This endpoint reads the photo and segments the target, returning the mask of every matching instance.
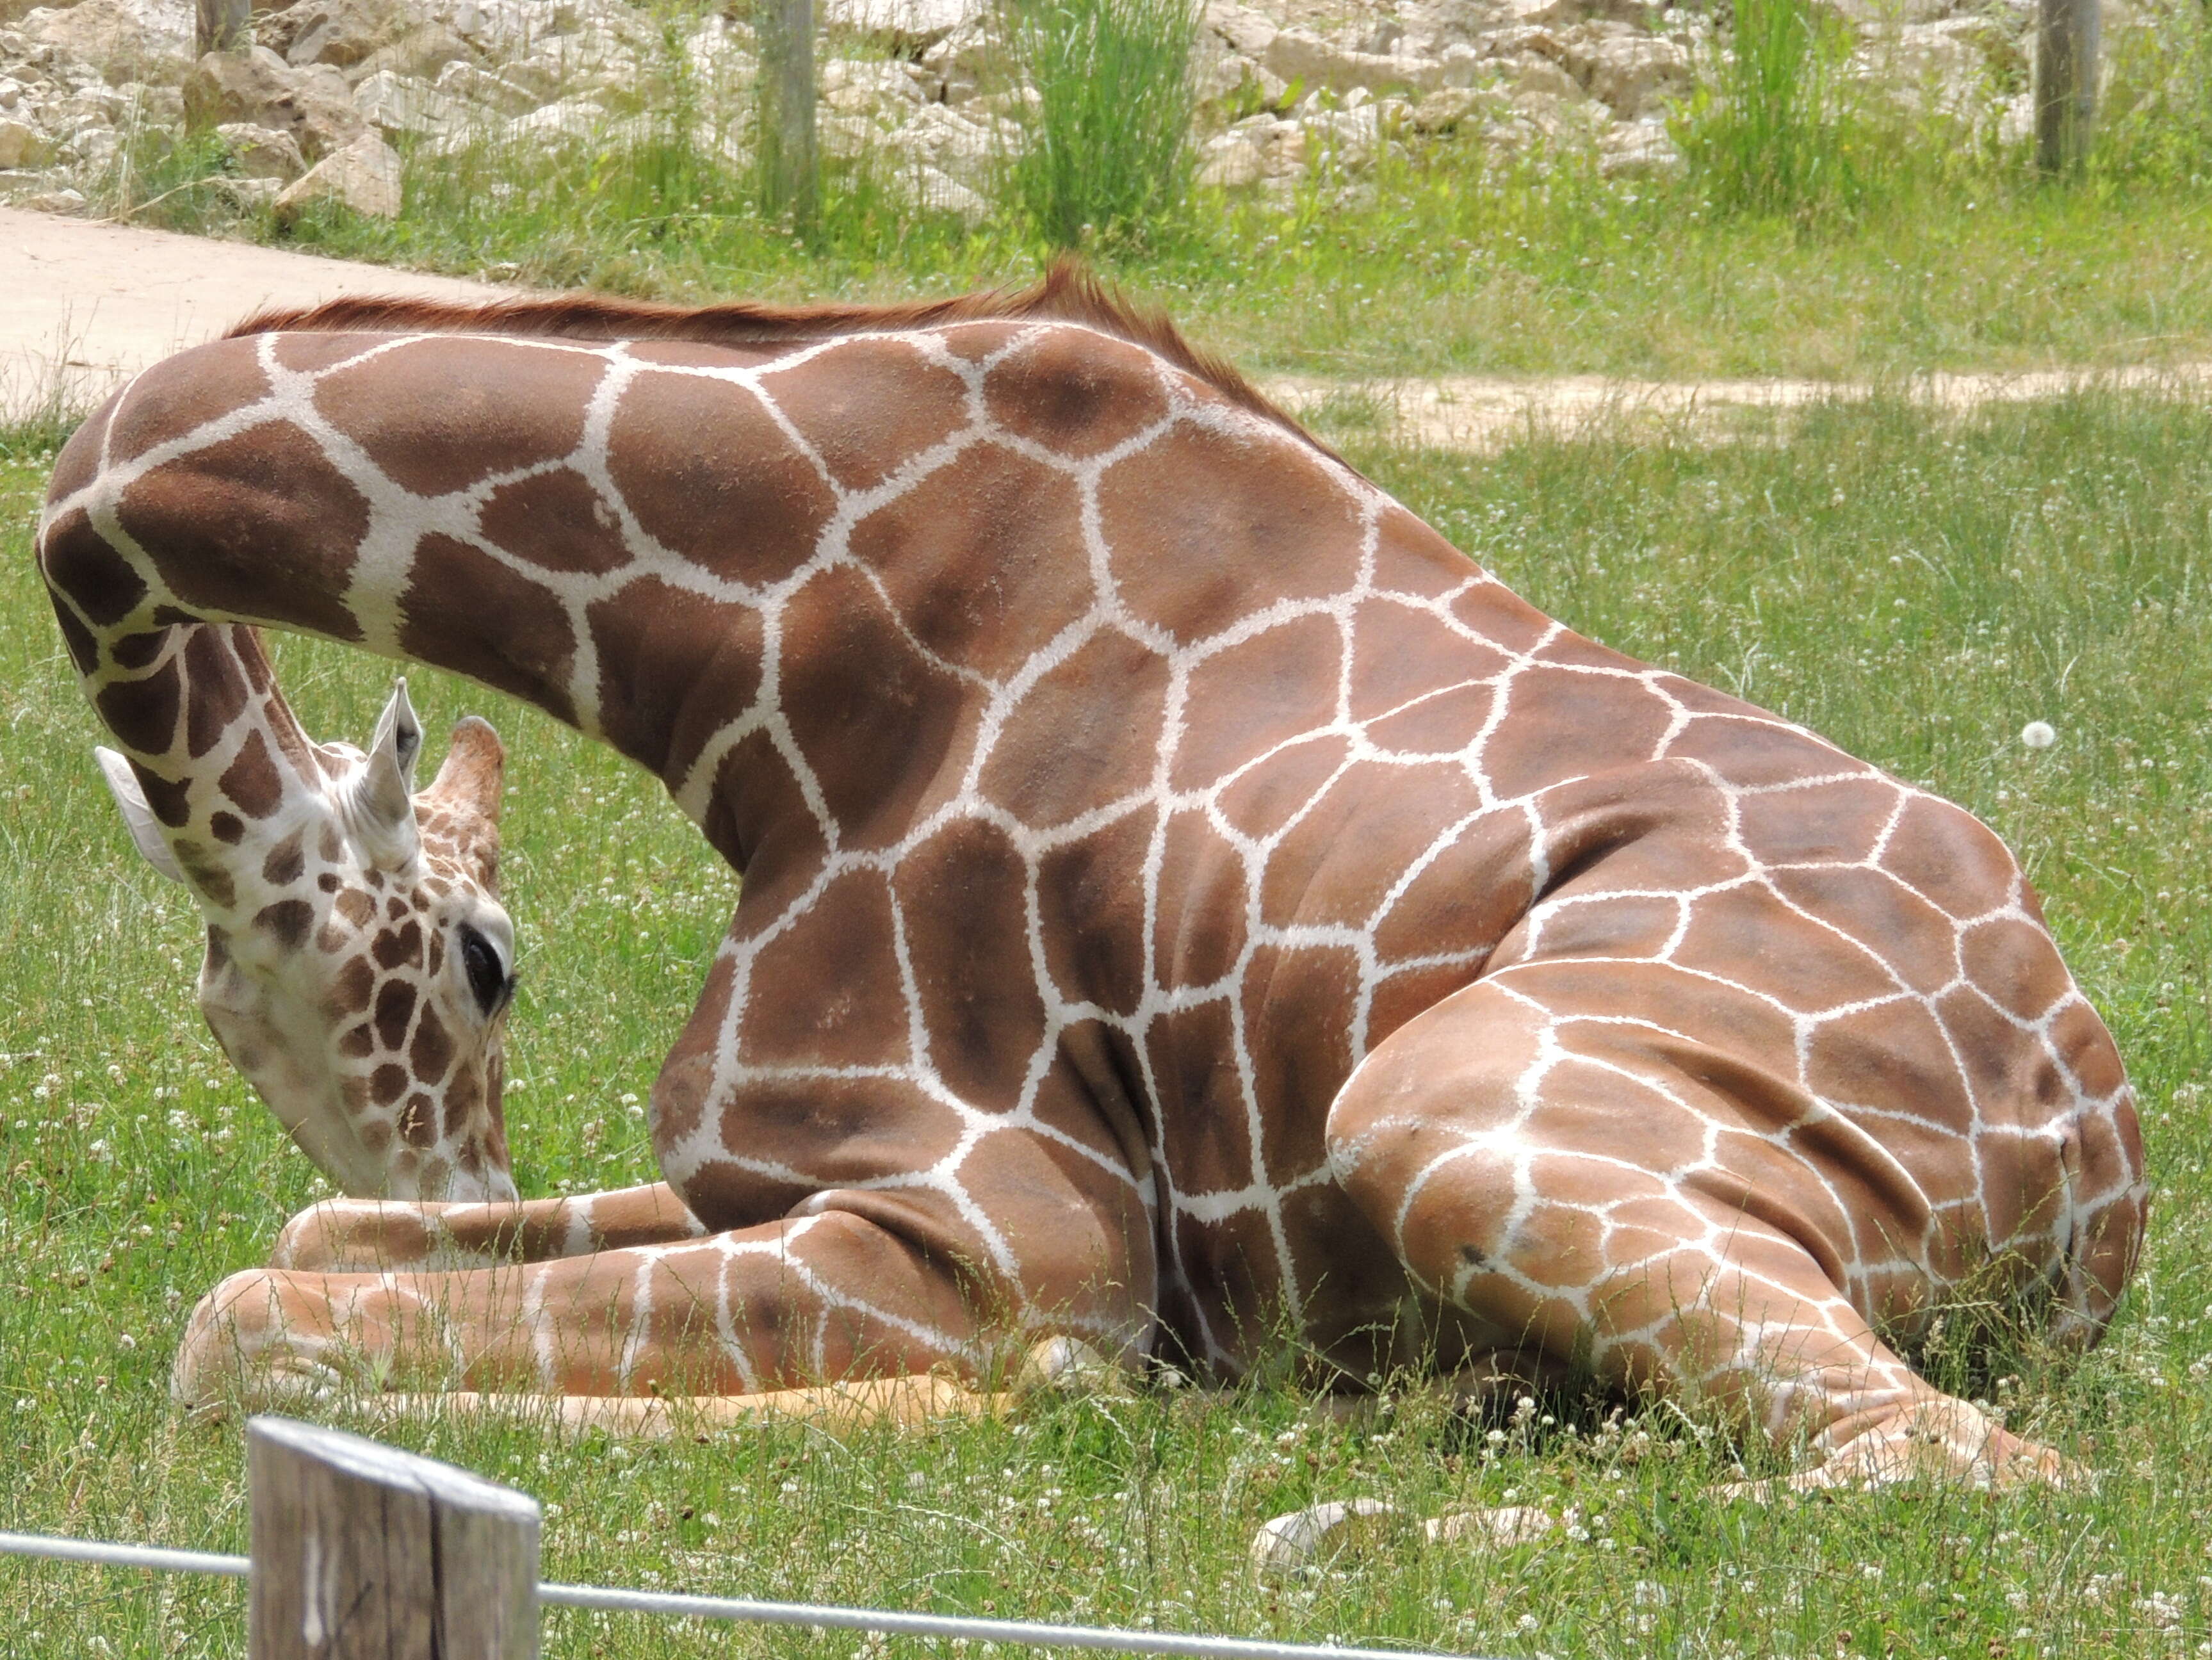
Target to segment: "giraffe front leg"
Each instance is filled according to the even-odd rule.
[[[172,1391],[188,1408],[216,1407],[230,1399],[413,1389],[516,1391],[557,1396],[750,1395],[847,1378],[905,1376],[947,1368],[972,1377],[985,1362],[983,1332],[956,1267],[857,1214],[834,1211],[685,1242],[468,1270],[331,1274],[260,1269],[231,1276],[195,1309],[176,1360]]]
[[[319,1202],[293,1218],[279,1234],[270,1259],[273,1268],[329,1273],[472,1268],[584,1255],[593,1251],[673,1243],[703,1237],[706,1230],[665,1183],[659,1183],[583,1195],[507,1202],[452,1202],[334,1199]]]

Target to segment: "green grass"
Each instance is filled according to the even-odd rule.
[[[1024,0],[1009,11],[1009,50],[1022,82],[1037,89],[1037,102],[1016,106],[1020,139],[1005,164],[1007,192],[1032,232],[1056,248],[1147,240],[1153,227],[1181,227],[1192,173],[1193,49],[1201,15],[1195,0]]]
[[[2190,1652],[2212,1638],[2212,1190],[2207,985],[2212,983],[2212,414],[2179,402],[2090,398],[1942,423],[1889,404],[1814,412],[1782,445],[1545,441],[1482,459],[1349,445],[1376,477],[1540,604],[1613,644],[1756,697],[1981,812],[2024,853],[2075,968],[2115,1028],[2142,1093],[2156,1198],[2145,1268],[2107,1345],[2072,1371],[2026,1350],[1988,1388],[2021,1426],[2098,1469],[2096,1492],[1984,1498],[1944,1490],[1838,1497],[1772,1513],[1705,1498],[1738,1452],[1660,1410],[1612,1428],[1558,1403],[1523,1430],[1462,1424],[1412,1379],[1367,1423],[1316,1424],[1309,1399],[1280,1389],[1042,1404],[1014,1422],[840,1441],[789,1426],[633,1450],[501,1426],[399,1426],[389,1438],[518,1483],[548,1502],[546,1573],[564,1579],[1443,1647],[1519,1656],[2127,1656]],[[224,1273],[261,1261],[277,1226],[321,1186],[220,1058],[191,1003],[195,918],[132,852],[86,753],[97,734],[65,668],[27,555],[44,465],[27,448],[0,462],[0,1526],[242,1549],[246,1536],[238,1427],[177,1420],[165,1377],[185,1310]],[[733,886],[646,779],[530,712],[427,672],[411,682],[430,728],[468,709],[490,713],[512,746],[509,893],[524,941],[509,1124],[526,1193],[647,1176],[645,1134],[620,1098],[642,1091],[724,922]],[[239,1653],[243,1602],[237,1584],[0,1562],[0,1647],[27,1658]],[[1262,1590],[1243,1569],[1253,1527],[1309,1500],[1389,1494],[1418,1513],[1513,1497],[1576,1505],[1588,1537],[1490,1554],[1403,1539],[1308,1584]],[[857,1655],[858,1639],[550,1614],[550,1656]],[[311,730],[359,738],[373,721],[389,668],[333,648],[283,642],[280,667]],[[2051,721],[2060,742],[2032,756],[2015,736],[2029,719]]]

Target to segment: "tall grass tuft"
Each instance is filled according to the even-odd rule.
[[[1005,165],[1007,203],[1038,236],[1055,247],[1074,247],[1092,240],[1141,244],[1178,214],[1187,198],[1195,160],[1189,135],[1195,102],[1193,52],[1200,7],[1197,0],[1015,0],[1007,20],[1009,49],[1016,68],[1036,94],[1013,104],[1019,144]]]
[[[2100,172],[2199,190],[2212,180],[2212,0],[2155,0],[2145,16],[2114,42],[2101,125],[2093,157]]]
[[[1844,67],[1852,46],[1849,26],[1809,0],[1735,0],[1734,26],[1718,39],[1695,92],[1674,124],[1675,140],[1717,210],[1781,215],[1849,200],[1857,196],[1862,168],[1853,165]]]

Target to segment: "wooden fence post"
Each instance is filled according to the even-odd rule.
[[[787,215],[796,228],[811,228],[817,206],[816,89],[814,59],[814,9],[812,0],[755,0],[754,15],[759,68],[757,86],[758,109],[757,154],[760,163],[763,211],[770,218]]]
[[[2038,167],[2053,173],[2074,170],[2086,159],[2094,128],[2100,68],[2100,0],[2039,0],[2034,82]]]
[[[538,1505],[526,1495],[447,1465],[340,1432],[261,1415],[247,1424],[250,1517],[249,1660],[533,1660],[538,1652]]]
[[[196,0],[196,52],[202,56],[213,50],[246,53],[252,45],[251,0]]]

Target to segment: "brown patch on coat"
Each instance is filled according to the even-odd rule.
[[[246,708],[248,694],[245,678],[228,647],[225,634],[216,628],[202,626],[186,630],[183,654],[190,695],[186,726],[187,754],[196,761],[211,751]]]
[[[40,544],[40,561],[48,586],[66,599],[95,627],[110,628],[124,621],[147,596],[147,585],[119,552],[112,547],[82,512],[74,512],[48,530]]]
[[[761,651],[761,614],[753,608],[726,605],[647,576],[627,584],[618,594],[593,604],[586,613],[599,657],[600,727],[612,745],[658,775],[672,779],[684,778],[711,739],[748,708],[759,691]]]
[[[95,694],[94,703],[102,719],[125,749],[149,755],[167,754],[173,742],[181,705],[181,682],[177,663],[173,659],[143,678],[111,683]]]
[[[436,496],[459,490],[490,476],[553,463],[577,449],[592,392],[608,368],[596,356],[504,341],[442,338],[405,344],[324,375],[316,384],[315,402],[401,488],[418,496]]]
[[[835,508],[835,494],[750,390],[696,380],[648,376],[632,385],[613,417],[608,436],[609,477],[635,512],[642,532],[674,554],[727,579],[758,584],[781,580],[811,556],[821,528]]]
[[[942,363],[930,362],[907,341],[870,339],[843,344],[811,359],[786,380],[769,369],[765,377],[767,392],[842,488],[850,490],[870,489],[882,483],[914,458],[969,424],[965,381]],[[963,472],[974,458],[965,456],[960,465]]]
[[[262,879],[274,886],[285,887],[297,880],[304,872],[303,830],[295,830],[272,848],[264,858],[262,868]]]
[[[1019,717],[1002,728],[980,778],[981,793],[1031,828],[1047,829],[1110,802],[1148,789],[1154,763],[1152,734],[1158,732],[1165,702],[1166,664],[1158,654],[1119,631],[1102,631],[1035,681],[1022,700]],[[1114,696],[1100,696],[1100,687],[1113,687]]]
[[[409,1025],[413,1016],[416,994],[413,986],[402,979],[386,980],[376,996],[374,1022],[380,1043],[386,1050],[397,1053],[405,1042]]]
[[[985,399],[991,416],[1001,427],[1056,453],[1079,459],[1091,457],[1132,439],[1166,417],[1170,408],[1152,356],[1140,348],[1070,330],[1054,330],[1027,344],[994,366],[985,385]]]
[[[434,1085],[442,1079],[453,1058],[453,1044],[434,1006],[426,1005],[417,1023],[415,1037],[408,1053],[416,1078],[425,1084]]]
[[[129,485],[117,512],[122,528],[141,546],[157,550],[166,581],[187,611],[257,618],[347,642],[359,639],[359,627],[343,599],[368,520],[368,502],[308,436],[289,424],[272,423],[191,453],[157,467]],[[268,558],[270,547],[286,550],[282,562]]]
[[[304,944],[313,922],[313,908],[304,900],[289,898],[264,907],[253,918],[254,926],[268,932],[285,952],[295,952]]]
[[[190,820],[190,778],[171,781],[133,759],[130,765],[157,821],[172,829],[182,828]]]
[[[400,601],[400,647],[410,656],[446,666],[532,702],[574,724],[567,684],[576,646],[566,609],[554,594],[476,548],[441,535],[422,538],[415,550],[409,582]],[[485,618],[499,618],[497,628],[487,629]]]
[[[410,918],[402,927],[380,933],[373,943],[372,953],[378,966],[386,970],[394,970],[404,965],[415,966],[422,963],[422,932],[420,923]]]
[[[1269,587],[1282,599],[1326,598],[1351,587],[1358,572],[1362,539],[1358,507],[1342,481],[1316,459],[1269,439],[1182,426],[1106,471],[1097,487],[1100,525],[1129,610],[1182,642],[1201,639],[1249,619],[1254,609],[1254,572],[1267,572]]]
[[[398,1127],[400,1136],[409,1146],[420,1149],[430,1147],[438,1138],[434,1104],[428,1094],[418,1091],[410,1096],[398,1117]]]
[[[1090,604],[1090,575],[1081,536],[1081,502],[1073,480],[1027,457],[996,447],[975,449],[906,490],[895,503],[855,525],[849,539],[852,553],[873,569],[905,628],[925,650],[995,680],[1016,673]]]
[[[513,556],[553,571],[605,574],[629,563],[633,555],[623,538],[617,513],[585,477],[572,469],[563,468],[500,485],[484,505],[478,518],[480,534]]]
[[[251,733],[218,781],[222,792],[250,818],[261,818],[272,815],[283,800],[283,785],[277,766],[258,730]]]
[[[325,1005],[325,1012],[335,1019],[367,1011],[371,1001],[377,976],[367,960],[356,958],[345,964],[333,977]]]

